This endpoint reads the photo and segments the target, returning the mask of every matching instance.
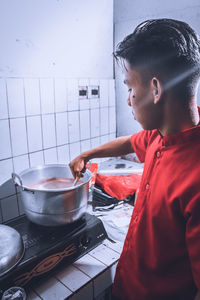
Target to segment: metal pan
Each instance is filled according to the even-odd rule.
[[[25,249],[23,241],[21,236],[19,232],[13,228],[9,226],[1,224],[0,225],[0,277],[4,275],[12,269],[20,262],[23,257]]]

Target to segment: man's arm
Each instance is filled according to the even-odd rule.
[[[82,172],[84,172],[86,168],[86,165],[89,160],[94,158],[113,157],[124,155],[134,152],[131,142],[131,136],[127,136],[125,137],[121,137],[117,138],[112,141],[102,145],[98,147],[88,151],[86,151],[82,153],[69,163],[74,178],[78,177],[82,177]]]

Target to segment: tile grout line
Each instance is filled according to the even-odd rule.
[[[55,140],[56,144],[55,146],[56,150],[57,162],[58,164],[58,146],[57,139],[58,141],[57,134],[57,123],[56,119],[57,121],[56,114],[56,99],[55,84],[55,78],[53,78],[53,89],[54,105],[54,116],[55,132],[55,136],[56,142]]]
[[[41,127],[40,125],[41,129],[41,132],[42,146],[43,162],[43,164],[45,164],[45,160],[44,147],[44,142],[43,129],[43,125],[42,110],[42,106],[41,91],[41,80],[39,77],[38,82],[39,91],[40,107],[40,117],[41,125],[40,123]]]

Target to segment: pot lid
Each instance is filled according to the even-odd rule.
[[[24,254],[24,245],[21,236],[18,231],[11,227],[6,225],[0,224],[0,276],[1,276],[5,274],[17,265],[22,258]]]

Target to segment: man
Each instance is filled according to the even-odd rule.
[[[123,250],[117,267],[112,295],[117,299],[146,300],[192,300],[200,287],[200,135],[199,114],[196,101],[198,84],[200,73],[200,41],[192,29],[185,23],[170,19],[147,20],[141,24],[119,44],[115,56],[122,64],[125,77],[124,81],[128,88],[128,105],[132,106],[134,117],[142,126],[144,130],[129,137],[121,137],[97,148],[83,153],[71,162],[70,166],[74,176],[80,177],[85,168],[86,162],[94,157],[117,156],[135,151],[140,161],[145,163],[140,189],[129,227]]]

